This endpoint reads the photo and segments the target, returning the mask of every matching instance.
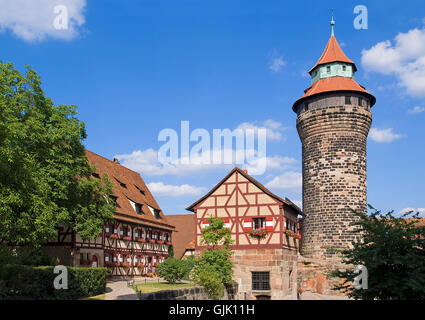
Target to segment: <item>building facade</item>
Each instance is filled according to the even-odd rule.
[[[59,263],[67,265],[88,267],[92,266],[107,267],[110,271],[111,276],[138,276],[149,275],[156,272],[157,266],[168,257],[168,248],[172,243],[172,233],[175,227],[170,224],[139,174],[119,164],[117,160],[111,161],[89,151],[85,151],[90,164],[95,166],[96,170],[92,178],[99,178],[106,173],[113,184],[113,192],[112,197],[116,203],[116,211],[114,215],[114,221],[105,225],[105,228],[99,236],[92,240],[85,241],[74,231],[69,228],[63,227],[59,228],[57,240],[48,244],[45,248],[50,255],[56,257]]]
[[[254,179],[245,171],[235,167],[233,170],[203,197],[186,209],[194,212],[194,221],[195,249],[198,253],[203,248],[200,243],[202,229],[208,225],[208,217],[221,217],[231,232],[234,267],[234,279],[238,284],[238,290],[241,299],[281,299],[285,296],[293,293],[296,288],[297,256],[299,245],[299,237],[297,223],[297,217],[302,211],[288,199],[283,199],[275,195]]]
[[[333,259],[336,249],[348,248],[353,240],[358,240],[359,236],[352,233],[355,227],[351,224],[359,219],[351,210],[366,212],[367,207],[366,173],[366,142],[372,119],[371,107],[375,104],[376,98],[354,80],[354,75],[357,70],[355,63],[348,58],[341,49],[332,31],[331,36],[322,55],[316,64],[309,72],[312,78],[312,85],[304,91],[304,95],[293,104],[293,110],[297,115],[297,128],[302,144],[303,182],[303,210],[305,217],[303,224],[303,237],[302,256],[310,258]]]

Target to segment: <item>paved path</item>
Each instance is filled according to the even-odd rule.
[[[127,281],[125,280],[119,280],[115,281],[108,281],[105,296],[105,300],[138,300],[138,296],[137,295],[133,289],[129,287],[127,287]]]

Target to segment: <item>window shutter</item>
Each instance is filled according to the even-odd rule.
[[[243,231],[245,232],[249,232],[252,228],[252,218],[244,218],[243,223]]]
[[[202,229],[209,226],[210,224],[211,223],[207,220],[203,220],[201,223],[201,229]]]
[[[223,220],[224,222],[224,226],[225,228],[229,228],[230,229],[231,227],[230,222],[230,218],[224,218]]]
[[[274,221],[273,222],[273,217],[271,216],[267,216],[266,219],[266,230],[269,231],[273,231]]]

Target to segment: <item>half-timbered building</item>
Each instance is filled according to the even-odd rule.
[[[172,233],[175,227],[170,224],[139,174],[119,164],[117,160],[111,161],[87,150],[86,155],[90,163],[95,166],[96,170],[92,178],[95,179],[107,174],[109,179],[113,184],[113,192],[112,197],[116,203],[116,209],[113,222],[106,224],[102,233],[93,240],[85,241],[75,232],[68,228],[60,228],[56,242],[51,242],[46,249],[62,263],[74,266],[107,266],[112,276],[140,276],[155,273],[158,265],[168,257],[168,248],[172,243]]]
[[[282,198],[274,194],[244,171],[236,167],[203,197],[186,209],[194,212],[195,251],[200,252],[203,248],[200,242],[202,229],[208,225],[208,217],[219,217],[223,219],[226,227],[231,228],[233,243],[234,280],[239,284],[238,291],[242,299],[281,299],[285,296],[294,293],[296,289],[297,258],[300,236],[298,229],[298,216],[302,214],[301,210],[287,198]]]

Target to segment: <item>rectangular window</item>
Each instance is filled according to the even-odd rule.
[[[351,100],[350,96],[346,96],[345,99],[345,104],[347,105],[351,104]]]
[[[306,102],[304,106],[305,108],[304,107],[305,111],[308,111],[309,107],[309,104],[307,103]]]
[[[358,99],[358,105],[361,106],[362,106],[362,99],[360,96]]]
[[[142,210],[142,205],[137,203],[135,203],[135,205],[136,213],[140,215],[143,213]]]
[[[160,210],[156,209],[154,209],[154,215],[156,219],[161,219],[160,212]]]
[[[252,290],[270,290],[270,279],[269,272],[252,272]]]
[[[253,218],[252,221],[253,225],[253,229],[262,229],[266,227],[266,219],[264,218]]]
[[[331,67],[329,66],[327,66],[327,73],[329,74],[331,71]]]
[[[346,71],[346,66],[342,66],[342,70],[345,71]]]

